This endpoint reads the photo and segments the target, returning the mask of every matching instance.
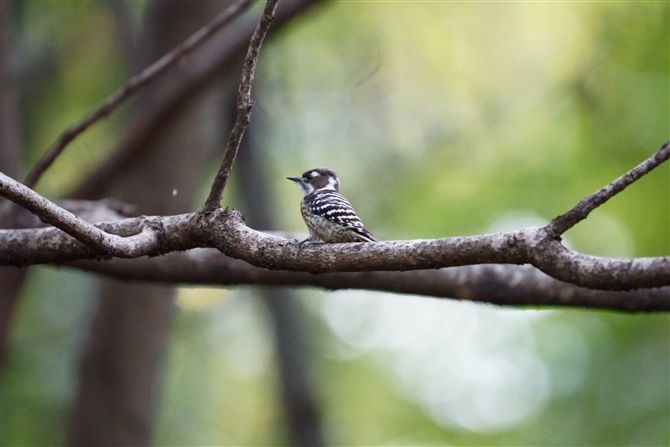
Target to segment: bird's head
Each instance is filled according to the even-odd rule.
[[[340,183],[335,172],[330,169],[324,168],[316,168],[305,171],[300,177],[288,177],[286,178],[297,183],[301,190],[304,197],[316,190],[325,189],[330,189],[338,192]]]

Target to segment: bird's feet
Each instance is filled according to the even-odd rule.
[[[295,259],[297,259],[301,251],[304,246],[309,245],[316,243],[309,238],[306,239],[298,242],[296,238],[291,244],[295,246]]]

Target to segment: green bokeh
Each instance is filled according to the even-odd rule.
[[[370,230],[384,239],[428,238],[475,234],[546,222],[650,156],[670,136],[668,2],[518,3],[430,3],[340,2],[322,6],[290,24],[263,47],[254,93],[257,104],[253,118],[267,125],[255,135],[270,160],[276,211],[286,230],[305,230],[298,211],[299,193],[283,178],[319,165],[337,169],[343,188]],[[349,357],[332,353],[351,350],[327,324],[322,307],[327,295],[304,291],[315,352],[311,369],[329,443],[343,445],[668,445],[669,316],[634,316],[592,311],[557,311],[532,323],[534,351],[547,368],[552,389],[546,402],[518,425],[480,433],[437,423],[414,398],[400,392],[392,364],[400,354],[392,349],[361,351]],[[288,434],[279,399],[277,372],[266,310],[253,296],[253,289],[239,288],[216,305],[195,309],[182,306],[175,325],[166,366],[165,390],[156,441],[158,445],[284,445]],[[15,319],[10,360],[2,374],[2,445],[62,445],[81,341],[89,322],[94,280],[84,274],[39,268],[32,274]],[[24,171],[65,126],[89,111],[120,84],[129,70],[124,64],[110,10],[100,2],[22,2],[22,64],[50,73],[32,84],[25,101],[29,126]],[[670,254],[670,167],[664,165],[600,208],[565,237],[574,249],[601,256],[657,256]],[[64,193],[100,163],[123,134],[122,113],[95,127],[70,148],[40,184],[40,191],[51,197]],[[416,309],[433,300],[414,298]],[[226,191],[234,207],[234,191]]]

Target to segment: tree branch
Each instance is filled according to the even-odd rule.
[[[554,279],[531,266],[497,265],[479,265],[448,268],[428,271],[329,273],[318,275],[302,272],[274,271],[255,267],[245,262],[231,258],[214,249],[195,249],[186,252],[170,254],[155,258],[145,258],[133,260],[117,259],[102,262],[94,261],[78,261],[67,265],[77,268],[125,280],[181,284],[233,286],[240,285],[291,286],[310,286],[330,290],[359,289],[465,300],[505,306],[546,306],[609,309],[630,312],[670,311],[670,287],[655,288],[624,292],[602,291],[583,288]]]
[[[668,141],[652,156],[636,167],[612,182],[598,191],[584,198],[574,207],[566,213],[555,218],[545,227],[545,231],[552,237],[557,238],[578,223],[583,220],[595,209],[622,191],[628,186],[633,183],[670,158],[670,141]]]
[[[336,244],[315,244],[302,250],[299,257],[295,258],[293,241],[258,232],[247,227],[239,213],[233,210],[207,215],[202,213],[197,219],[202,238],[228,256],[246,261],[255,266],[275,270],[305,271],[317,273],[368,271],[397,271],[431,269],[478,264],[530,264],[557,279],[584,287],[605,290],[626,290],[670,285],[670,257],[642,258],[604,258],[582,254],[566,248],[546,233],[543,228],[529,228],[514,232],[427,240],[389,241],[370,243]]]
[[[253,104],[251,97],[251,89],[253,82],[258,58],[261,46],[272,22],[277,5],[279,0],[267,0],[263,14],[253,34],[244,63],[241,82],[238,90],[237,109],[237,117],[229,138],[221,165],[212,184],[210,192],[204,206],[205,210],[219,207],[223,192],[231,172],[244,133],[249,123]]]
[[[531,264],[556,279],[587,288],[605,290],[626,290],[670,286],[670,257],[640,258],[604,258],[582,254],[564,247],[547,228],[530,228],[508,233],[442,239],[343,244],[316,244],[303,249],[299,258],[295,258],[293,241],[249,229],[238,211],[211,207],[188,215],[130,219],[92,226],[45,199],[28,188],[0,173],[0,194],[26,207],[46,222],[51,223],[91,246],[96,250],[73,243],[65,235],[48,230],[1,230],[0,265],[20,266],[38,263],[54,263],[99,257],[101,252],[118,257],[134,258],[146,255],[152,256],[194,248],[216,248],[230,257],[243,260],[255,266],[273,270],[305,271],[315,273],[370,271],[397,271],[430,269],[479,264]],[[667,159],[669,148],[668,142],[647,161],[599,192],[586,198],[576,207],[578,216],[588,212]],[[129,238],[114,237],[123,229],[134,228]]]
[[[186,56],[192,52],[216,32],[236,18],[250,7],[252,0],[240,0],[227,8],[206,25],[170,52],[132,78],[104,101],[98,108],[76,123],[72,125],[58,137],[34,166],[26,178],[24,184],[29,187],[33,187],[42,175],[63,151],[67,145],[94,123],[107,116],[127,99],[140,89],[148,84],[177,64]]]
[[[137,234],[125,238],[107,233],[51,202],[20,183],[0,172],[0,195],[22,206],[37,216],[45,223],[52,225],[94,249],[98,254],[121,257],[137,257],[158,245],[158,235],[148,227],[140,227]]]
[[[151,140],[162,128],[176,109],[181,108],[187,100],[210,86],[213,80],[225,75],[227,79],[229,70],[243,59],[248,48],[249,39],[258,23],[249,24],[241,20],[234,23],[240,28],[228,27],[190,56],[188,65],[170,73],[169,79],[170,89],[163,89],[157,97],[152,97],[151,107],[140,115],[135,117],[129,125],[129,130],[124,139],[113,152],[109,159],[76,188],[70,197],[93,199],[104,196],[106,186],[122,173],[143,154],[148,146],[147,141]],[[301,0],[289,2],[280,2],[269,35],[278,31],[278,25],[284,25],[314,5],[324,3],[317,0]]]
[[[514,232],[475,236],[427,240],[389,241],[370,243],[317,244],[304,248],[299,257],[295,258],[294,241],[253,230],[247,227],[238,211],[219,209],[175,216],[136,218],[94,225],[101,230],[120,235],[136,234],[144,228],[161,228],[161,237],[152,244],[146,243],[143,248],[120,253],[119,257],[151,256],[195,248],[216,248],[226,255],[265,269],[319,273],[373,271],[396,271],[434,269],[457,266],[481,264],[530,264],[557,279],[586,288],[605,290],[624,290],[670,286],[670,257],[642,258],[603,258],[586,255],[565,248],[541,228],[530,228]],[[19,266],[40,263],[58,263],[100,257],[98,253],[53,229],[36,229],[32,230],[0,230],[0,265],[12,265]]]

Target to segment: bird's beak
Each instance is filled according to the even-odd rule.
[[[301,181],[301,177],[287,177],[287,179],[295,182],[299,182]]]

